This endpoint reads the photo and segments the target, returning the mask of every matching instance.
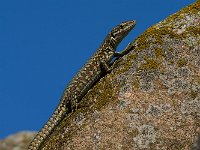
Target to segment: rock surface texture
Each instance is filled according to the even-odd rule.
[[[54,149],[55,150],[161,150],[190,150],[188,149],[196,150],[200,150],[200,136],[198,140],[197,138],[200,133],[200,0],[193,4],[170,16],[161,22],[151,27],[135,40],[132,44],[136,46],[130,53],[115,62],[113,71],[100,80],[83,98],[76,111],[65,118],[56,128],[50,136],[46,139],[41,148],[44,150]],[[25,150],[35,133],[26,133],[22,132],[0,141],[0,150]]]
[[[132,43],[137,46],[129,54],[118,60],[114,63],[115,69],[99,81],[85,96],[78,107],[78,110],[67,117],[59,124],[47,140],[43,143],[42,148],[45,150],[49,149],[60,150],[127,150],[144,150],[161,150],[183,150],[190,149],[200,132],[200,1],[196,1],[195,3],[170,16],[161,22],[151,27],[147,30]]]
[[[0,140],[0,150],[26,150],[28,146],[28,145],[36,134],[36,132],[32,132],[25,131],[21,132],[20,132],[7,137],[8,138],[6,138],[2,140]]]

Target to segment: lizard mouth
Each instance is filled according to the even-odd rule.
[[[114,46],[115,47],[119,44],[124,37],[126,37],[126,36],[133,28],[136,24],[136,21],[134,20],[130,20],[132,21],[127,21],[123,22],[119,25],[114,28],[111,32],[110,34],[112,38],[113,39],[111,39]]]
[[[134,20],[130,20],[132,21],[127,21],[122,23],[121,26],[124,26],[122,27],[124,31],[125,30],[129,32],[129,31],[133,29],[133,28],[136,24],[136,21]]]

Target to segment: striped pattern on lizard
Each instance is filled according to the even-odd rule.
[[[103,73],[107,73],[111,71],[111,63],[114,57],[115,58],[120,57],[126,54],[130,51],[130,45],[122,51],[120,52],[116,52],[116,49],[118,45],[127,34],[132,30],[136,23],[135,21],[126,21],[113,28],[111,32],[107,35],[105,39],[95,53],[81,69],[74,77],[68,85],[64,92],[59,104],[58,105],[56,109],[50,118],[40,131],[38,133],[29,145],[28,150],[39,150],[41,145],[47,137],[51,134],[54,129],[56,125],[58,125],[65,116],[70,113],[76,110],[77,105],[81,100],[86,93],[90,90],[94,83],[98,81]]]

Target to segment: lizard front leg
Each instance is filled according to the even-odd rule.
[[[118,57],[116,58],[121,57],[125,55],[131,51],[135,46],[136,45],[132,45],[130,42],[127,47],[125,49],[120,52],[116,52],[114,53],[114,57]]]

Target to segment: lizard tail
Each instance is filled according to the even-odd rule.
[[[28,148],[28,150],[38,150],[41,145],[48,135],[49,136],[55,127],[64,117],[67,111],[66,106],[62,103],[61,102],[51,117],[43,127],[37,134],[30,144]]]

